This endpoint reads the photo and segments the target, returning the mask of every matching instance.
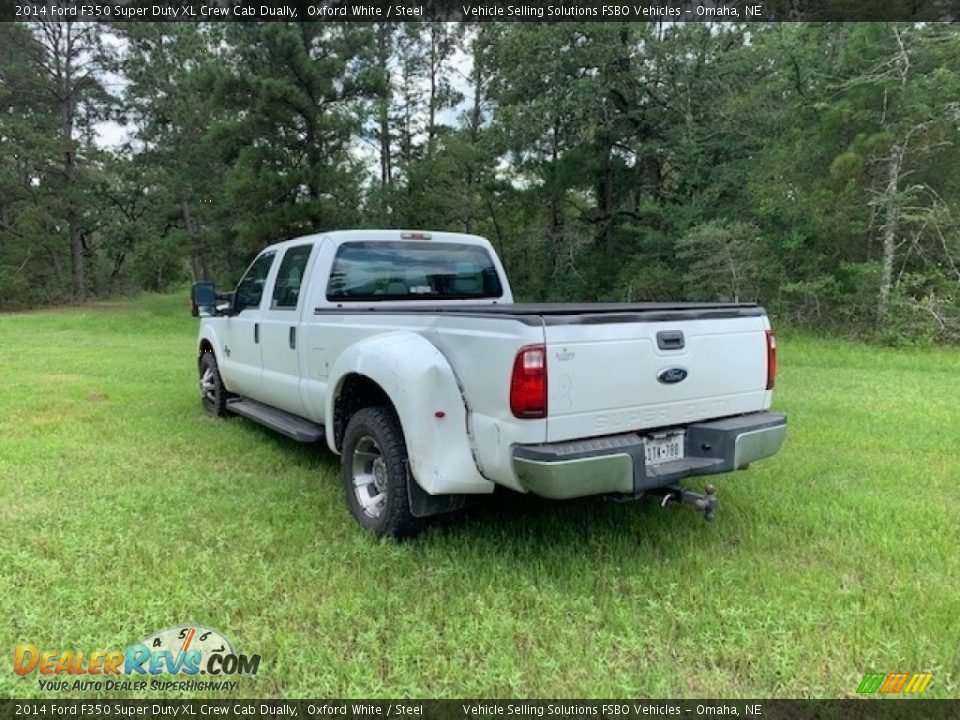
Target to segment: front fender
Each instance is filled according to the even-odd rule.
[[[208,341],[212,347],[214,355],[224,387],[229,392],[233,392],[235,388],[231,375],[231,368],[224,354],[224,342],[226,338],[226,329],[222,322],[206,322],[201,325],[197,342],[198,358],[199,360],[200,348],[204,340]]]
[[[429,494],[488,493],[493,492],[494,484],[481,475],[474,460],[467,428],[467,409],[453,370],[444,355],[424,337],[413,332],[397,331],[369,337],[347,348],[337,359],[331,369],[326,411],[326,433],[328,446],[335,449],[334,410],[346,378],[352,374],[359,374],[377,383],[391,400],[398,415],[404,434],[411,471],[418,484]]]
[[[221,341],[214,327],[208,323],[203,323],[200,328],[197,343],[198,358],[201,351],[201,347],[204,340],[210,343],[213,349],[214,355],[222,374],[223,362]]]

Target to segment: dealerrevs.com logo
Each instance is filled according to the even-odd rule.
[[[891,673],[867,673],[857,688],[856,693],[867,694],[877,693],[884,694],[923,694],[933,679],[933,673],[917,673],[893,672]]]
[[[14,651],[14,672],[22,677],[37,673],[39,688],[49,691],[78,691],[235,690],[238,684],[232,677],[257,675],[261,659],[259,654],[248,655],[236,652],[231,642],[221,633],[213,629],[194,625],[182,625],[159,631],[122,650],[98,650],[88,651],[48,649],[29,643],[18,644]],[[160,676],[172,676],[185,679],[160,679]]]

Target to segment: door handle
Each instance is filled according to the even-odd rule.
[[[254,339],[255,343],[259,344],[259,323],[255,323],[254,326]]]
[[[661,350],[676,350],[685,348],[685,341],[682,331],[661,331],[656,334],[658,346]]]
[[[289,345],[291,349],[296,349],[296,327],[292,325],[289,329]]]

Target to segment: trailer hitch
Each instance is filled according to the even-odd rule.
[[[647,492],[662,497],[660,504],[662,508],[674,501],[704,511],[704,521],[711,521],[715,519],[719,504],[716,494],[716,488],[711,484],[707,484],[704,489],[704,494],[685,489],[679,486],[668,486],[652,489]]]

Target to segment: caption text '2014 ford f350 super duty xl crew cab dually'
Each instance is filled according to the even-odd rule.
[[[302,442],[324,441],[341,459],[347,506],[360,525],[379,536],[401,537],[416,532],[425,517],[457,509],[500,486],[553,499],[598,495],[626,499],[650,493],[698,507],[711,519],[717,504],[712,485],[702,495],[677,486],[682,478],[733,471],[777,452],[786,436],[786,417],[769,411],[776,367],[775,341],[763,309],[753,304],[648,303],[644,304],[514,304],[505,271],[487,239],[471,235],[391,230],[353,230],[316,234],[273,245],[260,252],[231,294],[218,297],[211,282],[195,283],[192,294],[193,313],[202,317],[198,341],[200,388],[204,407],[211,415],[242,415]]]

